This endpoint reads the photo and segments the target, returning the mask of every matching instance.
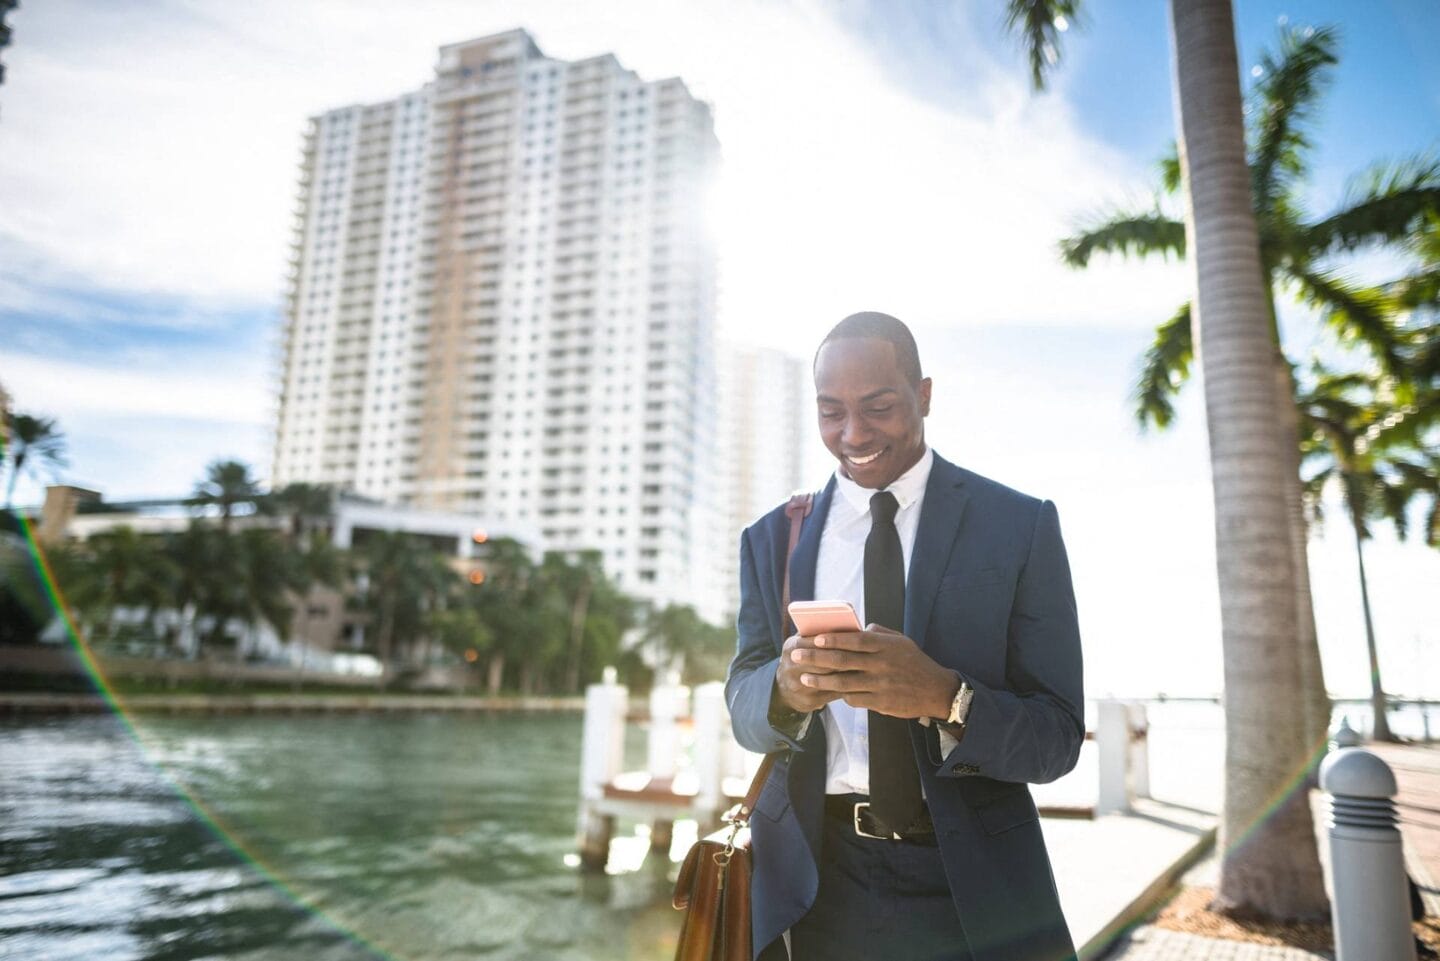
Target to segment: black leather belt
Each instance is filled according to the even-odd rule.
[[[933,846],[937,844],[935,829],[928,809],[923,809],[920,818],[904,833],[896,833],[883,824],[871,813],[869,796],[855,794],[825,795],[825,815],[846,822],[858,836],[882,840],[896,840]]]

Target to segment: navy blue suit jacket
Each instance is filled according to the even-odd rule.
[[[959,918],[975,961],[1061,961],[1073,955],[1028,783],[1050,782],[1074,768],[1084,736],[1081,648],[1071,579],[1055,507],[935,457],[927,486],[907,580],[904,632],[938,663],[961,673],[975,690],[965,738],[943,758],[934,728],[911,723],[912,743]],[[770,725],[768,711],[782,644],[780,604],[789,524],[781,506],[750,526],[741,537],[737,654],[730,667],[726,693],[736,739],[749,750],[780,755],[751,818],[754,861],[753,931],[756,956],[808,911],[816,895],[827,756],[824,726],[816,716],[800,743]],[[792,600],[813,599],[819,538],[835,491],[834,478],[814,501],[791,562]]]

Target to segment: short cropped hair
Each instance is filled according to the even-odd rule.
[[[893,345],[900,370],[912,384],[918,384],[923,378],[917,345],[908,327],[897,318],[880,312],[866,311],[850,315],[841,320],[825,337],[817,348],[812,367],[818,359],[819,351],[830,341],[846,339],[875,339],[887,341]]]

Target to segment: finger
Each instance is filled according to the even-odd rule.
[[[893,629],[877,623],[872,623],[866,626],[866,631],[870,633],[894,635],[897,636],[904,636],[902,632]]]
[[[859,652],[872,652],[878,648],[878,643],[873,640],[867,639],[864,632],[841,632],[820,635],[815,638],[815,646],[819,648],[845,650]]]
[[[814,690],[829,691],[844,694],[865,690],[868,683],[864,675],[858,672],[813,673],[808,671],[800,676],[801,684]]]
[[[867,655],[855,652],[830,649],[805,649],[792,651],[790,657],[796,663],[804,665],[807,670],[811,669],[829,672],[864,669]]]

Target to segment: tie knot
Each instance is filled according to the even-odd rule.
[[[870,507],[872,518],[872,523],[877,522],[892,524],[899,507],[898,502],[893,493],[886,491],[879,491],[870,498]]]

